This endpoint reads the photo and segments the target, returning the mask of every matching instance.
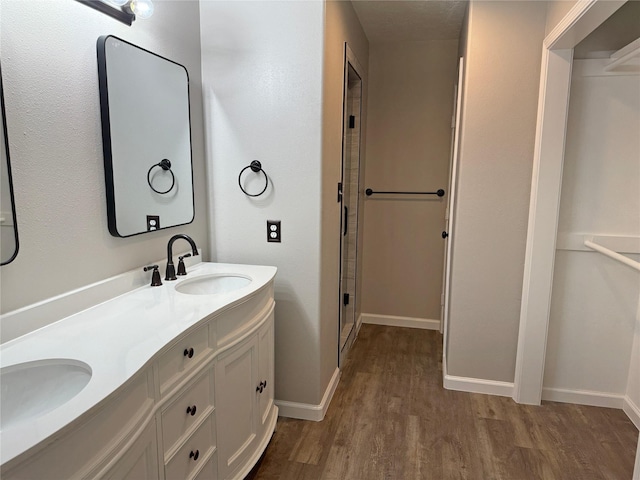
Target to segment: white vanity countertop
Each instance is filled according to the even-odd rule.
[[[74,359],[88,364],[92,370],[92,376],[86,387],[72,399],[58,408],[41,416],[7,427],[0,432],[0,463],[4,464],[58,431],[103,400],[138,372],[160,350],[185,331],[202,320],[226,308],[239,303],[269,283],[275,277],[276,267],[209,263],[200,263],[188,268],[188,275],[175,281],[163,281],[163,285],[158,287],[144,286],[8,342],[0,346],[0,365],[5,367],[20,363],[50,359]],[[235,274],[253,279],[247,286],[227,293],[212,295],[193,295],[176,292],[175,287],[185,281],[210,274]]]

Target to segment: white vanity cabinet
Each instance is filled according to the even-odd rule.
[[[113,468],[112,467],[103,478],[110,480],[135,480],[159,478],[159,470],[157,446],[157,439],[155,423],[151,422],[144,430],[138,439],[128,448],[126,452]]]
[[[255,333],[221,355],[216,366],[217,403],[224,414],[219,417],[219,432],[225,436],[225,442],[220,444],[219,471],[221,478],[243,478],[257,461],[256,453],[264,450],[273,431],[277,413],[273,401],[273,366],[274,352],[273,325],[273,312],[270,313],[269,320],[260,326]],[[271,361],[269,365],[262,364],[264,360]]]
[[[241,479],[251,470],[264,451],[275,429],[278,410],[273,401],[274,377],[274,306],[272,281],[246,299],[212,314],[195,323],[158,351],[135,375],[103,401],[58,432],[1,467],[2,480],[25,479],[76,479],[85,478],[167,480]]]

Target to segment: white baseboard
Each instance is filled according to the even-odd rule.
[[[623,410],[629,418],[634,424],[640,431],[640,406],[636,405],[628,396],[624,396]],[[640,442],[637,449],[640,451]]]
[[[443,358],[443,386],[445,389],[473,393],[485,394],[508,397],[512,397],[514,388],[513,382],[506,382],[466,377],[453,376],[448,374],[447,369],[446,358]]]
[[[624,402],[624,395],[603,392],[583,390],[577,390],[553,388],[543,388],[542,395],[542,400],[558,402],[601,407],[622,409]]]
[[[361,318],[362,323],[390,326],[401,327],[415,328],[433,330],[440,330],[440,320],[418,318],[386,315],[382,315],[362,313]]]
[[[357,319],[356,322],[356,339],[359,332],[363,322],[363,316],[364,315],[360,314]]]
[[[341,373],[340,369],[336,368],[332,377],[328,385],[320,404],[316,405],[294,402],[275,400],[275,404],[279,407],[279,415],[283,417],[315,421],[321,421],[323,420],[330,403],[337,387]]]

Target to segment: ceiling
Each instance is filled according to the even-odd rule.
[[[370,43],[409,41],[451,40],[459,38],[468,1],[464,0],[352,0],[352,4]]]

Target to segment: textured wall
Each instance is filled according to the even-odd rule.
[[[217,1],[201,3],[202,62],[207,138],[207,163],[211,208],[210,245],[215,261],[273,265],[278,268],[275,284],[276,399],[318,405],[322,396],[320,381],[320,360],[321,352],[319,311],[320,251],[320,224],[323,6],[322,2],[265,2]],[[238,173],[254,159],[260,160],[271,181],[264,195],[254,198],[246,197],[238,187]],[[282,243],[267,243],[266,223],[268,219],[282,221]],[[262,177],[245,171],[246,188],[253,193],[262,188]]]
[[[454,86],[456,81],[458,40],[379,43],[372,46],[370,56],[370,81],[369,134],[367,141],[367,169],[365,187],[377,190],[402,191],[434,191],[440,188],[448,189]],[[363,312],[376,315],[390,315],[439,320],[444,246],[441,234],[445,224],[444,219],[447,197],[427,196],[372,196],[365,199],[363,290]]]
[[[462,119],[457,198],[453,241],[449,330],[448,373],[452,375],[513,382],[516,355],[535,131],[542,42],[544,35],[546,4],[542,2],[507,2],[475,1],[470,4],[465,76],[464,110]]]
[[[163,257],[169,236],[181,232],[189,233],[202,247],[207,245],[207,213],[200,77],[199,15],[197,1],[156,2],[155,14],[149,20],[138,20],[130,27],[75,1],[2,0],[1,6],[2,67],[20,239],[20,253],[14,262],[1,268],[1,310],[6,312],[118,274]],[[194,224],[125,239],[110,236],[107,226],[96,52],[96,39],[104,34],[112,34],[185,65],[190,75],[192,133],[196,215]]]

